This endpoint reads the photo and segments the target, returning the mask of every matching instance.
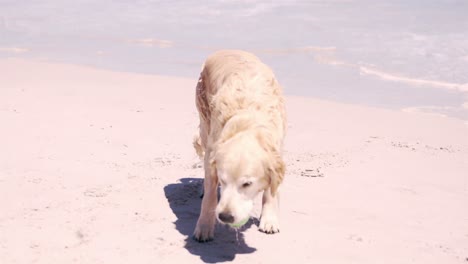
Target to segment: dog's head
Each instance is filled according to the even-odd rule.
[[[219,221],[229,224],[235,224],[240,223],[248,218],[253,207],[254,199],[260,192],[269,188],[272,194],[275,195],[279,186],[283,179],[285,170],[283,161],[278,151],[271,140],[263,134],[257,130],[246,130],[235,135],[224,142],[220,142],[216,150],[213,154],[212,161],[217,173],[221,191],[221,197],[216,209],[216,214]]]

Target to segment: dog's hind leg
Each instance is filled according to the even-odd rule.
[[[206,121],[204,121],[202,116],[200,116],[199,134],[194,137],[193,144],[194,147],[198,156],[202,159],[203,159],[205,155],[205,151],[207,143],[207,129]],[[200,192],[200,198],[202,198],[204,194],[203,188]]]
[[[195,134],[193,141],[193,145],[198,156],[201,158],[204,156],[204,146],[202,145],[201,138],[199,134],[197,134],[196,136]]]

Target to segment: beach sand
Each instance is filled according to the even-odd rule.
[[[256,206],[250,222],[243,229],[236,231],[218,224],[214,241],[201,244],[192,240],[191,236],[198,217],[201,200],[199,196],[203,173],[191,143],[193,136],[197,131],[198,119],[194,101],[196,78],[188,79],[106,71],[80,66],[15,59],[1,59],[0,64],[0,209],[0,263],[211,263],[220,262],[253,263],[468,263],[468,126],[466,121],[433,115],[395,111],[337,103],[302,97],[287,97],[288,129],[284,154],[287,172],[281,191],[281,232],[272,236],[257,231],[260,203]]]

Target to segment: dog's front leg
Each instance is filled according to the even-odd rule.
[[[279,191],[277,191],[275,195],[272,194],[270,187],[264,191],[262,201],[262,212],[259,226],[259,230],[266,233],[271,234],[279,232]]]
[[[204,166],[205,170],[204,187],[204,193],[202,201],[201,210],[200,214],[194,233],[194,239],[200,242],[205,242],[213,239],[214,235],[214,231],[216,220],[215,210],[217,203],[217,191],[218,181],[215,168],[209,163],[209,157],[210,153],[208,151],[205,155],[205,162]]]

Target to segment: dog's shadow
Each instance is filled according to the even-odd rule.
[[[215,231],[215,237],[213,241],[202,243],[195,241],[192,236],[200,212],[201,204],[201,200],[200,195],[203,183],[203,179],[191,178],[182,178],[179,183],[171,184],[164,187],[165,195],[173,212],[177,218],[175,222],[176,228],[180,233],[186,236],[185,243],[185,247],[191,254],[200,256],[201,260],[208,263],[214,263],[227,261],[231,261],[235,259],[236,254],[248,254],[257,250],[246,245],[244,238],[243,231],[251,227],[256,219],[251,219],[243,228],[236,230],[220,224],[217,224]]]

